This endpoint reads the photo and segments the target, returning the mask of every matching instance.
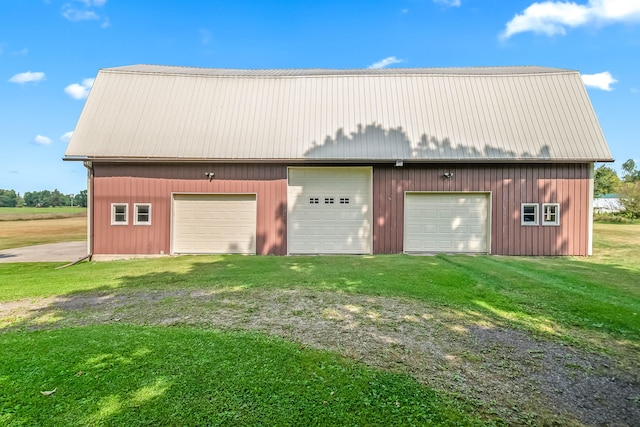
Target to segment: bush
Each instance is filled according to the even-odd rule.
[[[593,218],[594,222],[610,223],[631,224],[635,222],[627,213],[623,211],[624,212],[612,213],[594,213]]]

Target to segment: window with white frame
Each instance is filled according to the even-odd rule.
[[[542,206],[542,226],[556,226],[560,224],[560,205],[557,203],[544,203]]]
[[[151,225],[151,204],[147,203],[135,203],[134,206],[134,225]]]
[[[534,226],[538,225],[538,203],[521,203],[521,225]]]
[[[124,203],[111,203],[111,225],[128,225],[128,205]]]

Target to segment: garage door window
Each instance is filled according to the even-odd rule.
[[[111,203],[111,225],[128,225],[128,205],[121,203]]]
[[[523,203],[521,206],[521,225],[530,226],[538,226],[538,203]]]
[[[151,204],[136,203],[134,206],[134,225],[151,225]]]

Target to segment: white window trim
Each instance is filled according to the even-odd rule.
[[[539,224],[539,207],[538,203],[521,203],[521,225],[524,226],[538,226]],[[525,216],[525,207],[534,207],[535,209],[535,221],[533,222],[526,221],[524,220]],[[526,215],[530,215],[532,214],[528,214]]]
[[[126,203],[111,203],[111,225],[120,226],[124,225],[128,225],[128,211],[129,213],[128,204]],[[116,207],[119,206],[124,206],[125,208],[125,220],[123,221],[116,221]]]
[[[558,203],[543,203],[542,206],[542,225],[545,226],[559,226],[560,224],[560,204]],[[547,207],[555,207],[555,220],[553,221],[546,221],[545,208]]]
[[[151,203],[134,203],[134,225],[151,225],[152,217],[152,207]],[[138,218],[138,208],[141,206],[147,206],[149,210],[148,213],[149,218],[148,221],[139,221]]]

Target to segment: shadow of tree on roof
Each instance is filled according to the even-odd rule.
[[[537,153],[526,150],[520,153],[491,145],[485,145],[483,150],[479,150],[475,145],[467,144],[462,142],[454,143],[448,136],[438,139],[435,135],[422,134],[419,141],[413,142],[402,127],[384,129],[383,125],[375,123],[364,125],[358,124],[357,131],[346,134],[343,128],[339,128],[333,137],[327,135],[321,145],[316,142],[304,153],[305,158],[321,160],[350,159],[388,160],[399,159],[442,160],[475,160],[479,159],[490,160],[521,160],[525,159],[538,160],[548,160],[552,159],[550,146],[544,144]]]
[[[313,142],[313,146],[303,155],[308,158],[327,159],[350,158],[408,158],[413,156],[412,144],[402,127],[387,129],[375,123],[364,126],[359,123],[357,131],[346,134],[343,128],[338,129],[334,137],[327,135],[322,145]]]

